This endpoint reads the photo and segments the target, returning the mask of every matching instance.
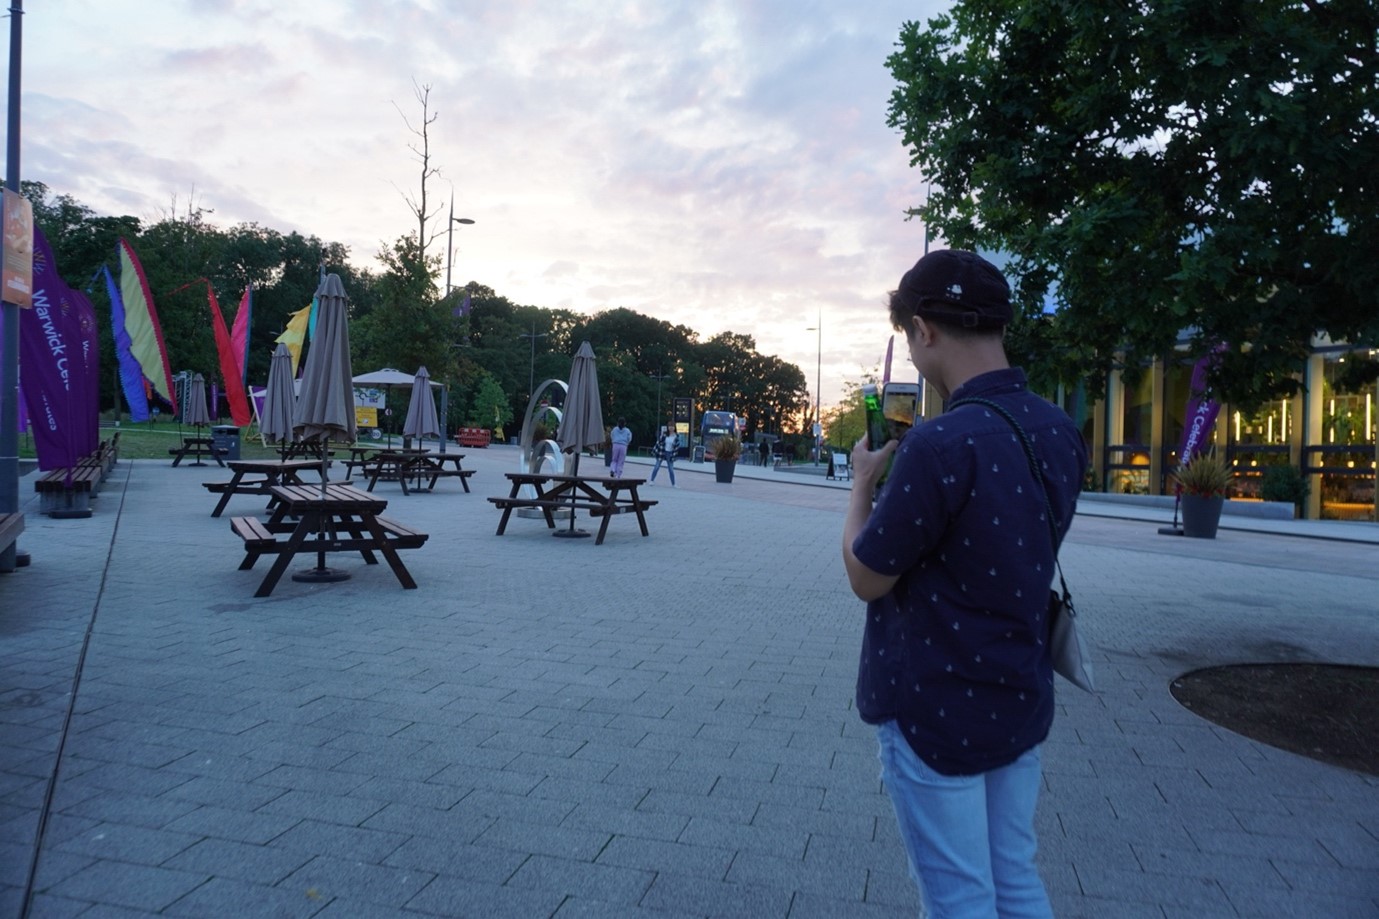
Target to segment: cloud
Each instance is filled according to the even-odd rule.
[[[892,83],[884,65],[903,21],[935,14],[940,4],[894,0],[845,5],[825,0],[708,0],[698,5],[631,0],[538,3],[533,0],[277,3],[260,0],[219,0],[119,10],[77,0],[51,0],[26,15],[25,173],[103,213],[130,213],[150,220],[191,195],[225,225],[245,220],[346,243],[358,263],[374,269],[377,249],[416,227],[405,198],[419,191],[417,83],[431,86],[431,199],[477,221],[455,234],[454,278],[480,280],[516,302],[588,311],[623,306],[696,328],[704,338],[727,329],[753,335],[761,348],[800,365],[812,383],[819,342],[808,328],[824,315],[825,402],[882,353],[888,335],[882,298],[922,247],[922,226],[903,222],[903,211],[923,198],[923,183],[884,117]]]

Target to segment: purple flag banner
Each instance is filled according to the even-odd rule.
[[[1222,342],[1197,361],[1192,372],[1185,414],[1184,429],[1178,452],[1178,462],[1180,466],[1189,462],[1196,455],[1202,452],[1208,442],[1221,405],[1214,397],[1208,385],[1208,375],[1213,365],[1217,362],[1219,353],[1227,347]]]
[[[82,455],[81,438],[76,422],[80,408],[85,402],[85,359],[83,355],[79,320],[72,314],[73,308],[65,284],[58,276],[51,248],[40,230],[34,227],[33,309],[20,311],[21,380],[27,409],[32,423],[39,468],[44,471],[75,466]]]
[[[84,403],[81,408],[78,443],[83,455],[95,452],[99,444],[99,338],[96,313],[93,305],[84,292],[69,288],[67,292],[74,304],[74,315],[78,324],[84,362]]]

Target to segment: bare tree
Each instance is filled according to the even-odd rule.
[[[419,255],[423,264],[427,248],[434,235],[428,237],[427,226],[430,220],[441,212],[440,204],[428,212],[427,180],[440,174],[440,168],[432,165],[429,149],[429,126],[438,118],[438,114],[429,110],[429,95],[432,88],[431,84],[419,84],[413,79],[414,95],[421,108],[421,121],[419,127],[415,127],[398,105],[393,103],[408,129],[419,141],[407,144],[421,167],[419,194],[415,196],[407,192],[401,192],[410,210],[417,217],[419,226],[418,239]]]

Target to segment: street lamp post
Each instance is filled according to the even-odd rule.
[[[657,380],[657,406],[655,418],[655,422],[659,431],[661,404],[661,386],[664,379],[669,378],[670,375],[664,374],[663,367],[659,366],[656,374],[649,374],[650,378]]]
[[[817,331],[818,345],[816,364],[816,392],[813,435],[814,439],[814,463],[817,467],[819,462],[821,427],[821,370],[822,332],[821,309],[820,309],[815,327],[808,327],[806,331],[813,330]]]
[[[476,222],[468,217],[455,218],[453,211],[453,190],[452,192],[449,215],[447,247],[448,245],[447,260],[446,286],[445,293],[447,297],[451,291],[451,270],[453,259],[453,228],[456,223],[463,225],[472,225]]]
[[[468,217],[455,218],[453,211],[453,189],[452,192],[447,229],[447,251],[445,295],[447,299],[452,290],[451,275],[454,249],[453,244],[453,228],[456,223],[463,225],[472,225],[476,222]],[[442,425],[443,429],[448,423],[448,383],[442,390],[442,397],[441,414],[445,421]],[[444,434],[440,439],[440,452],[444,453],[446,449],[446,438]],[[458,347],[464,347],[463,343],[459,343]]]
[[[533,317],[531,326],[532,330],[531,333],[523,333],[517,337],[529,339],[531,344],[531,352],[529,374],[529,381],[528,400],[533,395],[534,385],[534,364],[535,342],[538,338],[542,338],[547,337],[548,333],[535,333],[535,320]]]

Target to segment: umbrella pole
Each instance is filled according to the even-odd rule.
[[[349,572],[338,569],[328,568],[325,563],[325,552],[323,548],[317,548],[317,566],[313,569],[309,569],[297,572],[292,575],[292,580],[296,582],[323,583],[343,581],[351,577]],[[323,505],[326,497],[328,468],[328,453],[329,439],[322,444],[321,483],[321,496]],[[318,519],[318,530],[317,534],[318,546],[324,545],[324,513]]]
[[[578,497],[578,490],[572,483],[571,492],[570,524],[567,530],[556,529],[552,535],[559,537],[572,538],[579,538],[591,536],[589,532],[575,529],[576,504]],[[574,453],[574,463],[571,474],[573,476],[578,476],[579,452],[577,449]]]

